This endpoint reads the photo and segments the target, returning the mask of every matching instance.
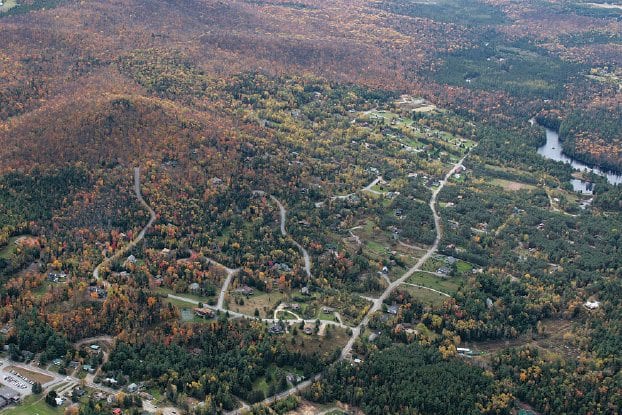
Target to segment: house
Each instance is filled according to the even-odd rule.
[[[437,269],[437,273],[440,274],[447,275],[451,272],[450,271],[447,267],[441,267]]]
[[[387,275],[389,271],[387,266],[383,266],[382,270],[382,274]]]
[[[115,379],[113,378],[105,378],[103,382],[108,384],[112,386],[116,385],[119,382]]]
[[[95,367],[94,369],[91,365],[85,364],[87,365],[83,365],[82,368],[83,370],[90,374],[94,374],[95,372]]]
[[[206,307],[205,307],[200,308],[198,307],[193,309],[194,312],[196,316],[203,318],[213,318],[215,315],[214,311]]]
[[[301,308],[300,304],[296,303],[294,303],[290,305],[291,309],[294,311],[299,311]]]
[[[588,300],[585,304],[584,302],[584,307],[585,307],[589,310],[594,310],[600,307],[600,302],[598,301],[590,301]]]
[[[122,410],[119,408],[115,408],[114,410],[113,408],[112,414],[115,415],[120,415],[122,414]]]
[[[195,283],[191,283],[188,288],[191,293],[196,293],[200,290],[200,286],[198,283],[194,282]]]
[[[394,304],[388,307],[387,308],[387,312],[388,314],[397,315],[399,308],[399,306]]]
[[[127,390],[129,393],[133,393],[137,392],[139,387],[138,386],[136,383],[131,383],[131,384],[127,386]]]
[[[58,358],[56,358],[53,360],[53,364],[57,366],[60,366],[62,363],[62,359]]]
[[[79,362],[75,361],[70,361],[69,363],[69,367],[73,369],[77,369],[79,366]]]
[[[55,403],[57,407],[62,405],[64,402],[64,398],[58,397],[55,398]]]
[[[128,255],[126,262],[128,263],[135,264],[137,260],[135,256],[134,255],[130,255],[129,257]]]
[[[448,265],[452,265],[456,263],[457,261],[456,257],[450,256],[446,258],[446,262]]]
[[[325,307],[322,308],[322,312],[325,314],[329,314],[335,311],[334,310],[334,309],[330,307],[325,306]]]
[[[254,290],[250,287],[246,285],[245,286],[238,288],[234,291],[237,293],[240,293],[245,295],[248,296],[252,295],[254,292]]]
[[[281,324],[276,323],[269,327],[268,332],[270,334],[276,334],[274,335],[282,334],[284,333],[284,329]]]
[[[91,350],[95,351],[99,351],[101,347],[99,345],[95,344],[92,344],[89,346]]]
[[[301,294],[304,295],[308,295],[306,296],[310,295],[310,291],[308,286],[306,286],[301,288]]]
[[[77,387],[73,390],[76,396],[81,397],[85,395],[86,393],[87,392],[83,389],[79,387]]]

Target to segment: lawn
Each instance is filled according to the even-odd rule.
[[[449,298],[443,295],[433,291],[423,288],[416,287],[404,284],[400,286],[400,289],[407,291],[419,302],[424,305],[435,307],[441,306]]]
[[[458,289],[460,285],[460,280],[454,277],[443,278],[438,276],[427,273],[421,272],[417,272],[407,281],[410,283],[420,285],[438,290],[446,293],[451,295],[455,293]]]
[[[59,415],[64,413],[64,408],[53,408],[45,403],[41,396],[29,395],[31,396],[26,397],[21,405],[4,410],[1,414],[8,415]]]
[[[254,294],[247,297],[243,295],[235,293],[229,293],[225,299],[228,300],[228,308],[233,311],[253,316],[255,309],[259,310],[261,317],[273,318],[272,311],[279,302],[285,301],[287,297],[286,294],[275,291],[268,293],[264,293],[256,290]],[[243,299],[244,304],[236,304],[234,298]]]

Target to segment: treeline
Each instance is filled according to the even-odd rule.
[[[267,335],[266,328],[260,323],[244,321],[230,321],[220,319],[209,325],[187,327],[172,331],[172,326],[164,326],[159,333],[150,333],[134,343],[118,342],[103,370],[111,374],[128,376],[132,381],[151,381],[166,394],[172,402],[183,403],[186,397],[191,397],[207,402],[206,409],[211,413],[234,409],[237,401],[236,396],[251,402],[261,401],[265,397],[262,391],[254,388],[254,382],[261,377],[266,376],[269,366],[288,367],[301,371],[308,376],[320,371],[324,362],[316,355],[309,356],[289,351],[279,338]],[[287,380],[275,379],[275,393],[287,387]]]
[[[325,371],[322,379],[314,383],[304,396],[309,399],[324,403],[337,400],[360,407],[364,412],[371,415],[410,414],[442,415],[449,414],[475,415],[484,413],[509,414],[510,396],[497,395],[492,380],[484,374],[483,370],[454,359],[444,360],[436,349],[410,344],[393,346],[371,354],[366,361],[359,365],[344,362],[330,367]]]

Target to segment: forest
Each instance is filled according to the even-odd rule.
[[[284,414],[296,408],[345,407],[371,414],[512,414],[525,407],[543,414],[614,414],[620,412],[621,283],[622,193],[619,184],[542,157],[536,150],[546,142],[543,124],[559,131],[565,153],[588,164],[619,172],[620,156],[619,15],[581,2],[439,1],[434,3],[301,0],[297,1],[127,0],[96,2],[27,0],[0,14],[0,234],[0,342],[2,359],[64,381],[71,401],[55,407],[60,389],[45,384],[18,408],[28,411],[33,402],[56,414],[136,414],[161,408],[194,415],[247,411],[254,414]],[[571,180],[589,182],[590,192],[574,192]]]

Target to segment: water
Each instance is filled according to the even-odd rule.
[[[564,154],[562,148],[558,133],[550,128],[545,128],[546,132],[546,143],[542,146],[538,148],[537,152],[544,157],[550,159],[563,162],[571,165],[576,170],[581,171],[592,172],[596,174],[607,178],[608,182],[612,184],[622,184],[622,175],[603,171],[598,168],[589,166]],[[577,179],[572,179],[571,182],[574,190],[580,192],[588,194],[592,194],[591,183]],[[530,120],[533,126],[536,120]]]

